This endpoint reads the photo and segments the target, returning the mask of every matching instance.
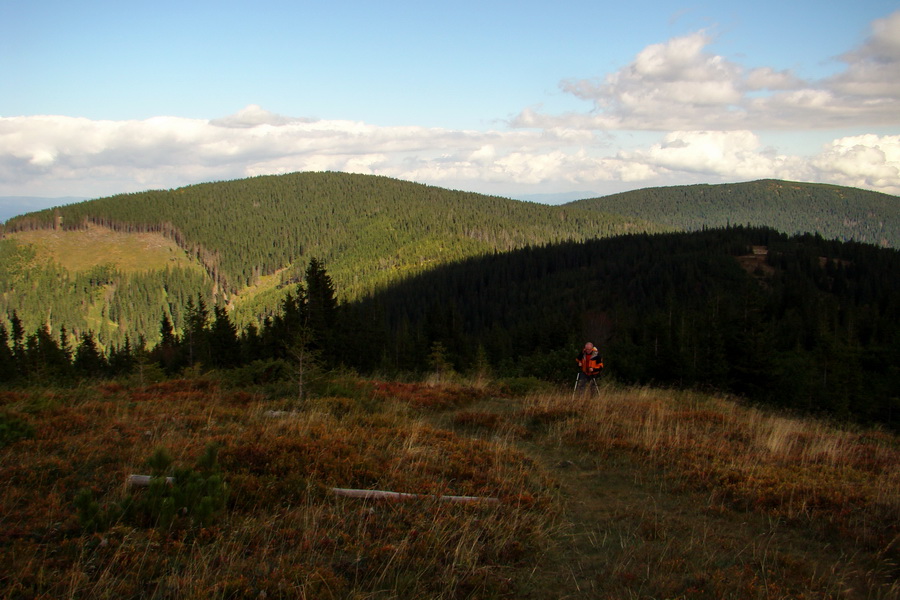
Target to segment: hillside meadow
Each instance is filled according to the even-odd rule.
[[[25,389],[0,393],[0,597],[9,598],[778,598],[899,598],[900,444],[896,436],[876,429],[847,429],[748,407],[725,396],[605,385],[599,397],[582,397],[532,381],[409,382],[368,380],[340,374],[317,382],[315,396],[300,400],[289,381],[249,387],[212,374],[150,383],[149,372],[126,381],[88,384],[72,389]],[[417,496],[378,500],[337,496],[335,488],[394,491]],[[128,484],[133,474],[152,476],[147,487]],[[445,496],[467,496],[461,503]]]
[[[81,230],[44,229],[16,232],[5,236],[21,244],[30,245],[38,251],[40,261],[51,260],[70,272],[88,271],[99,266],[109,265],[122,272],[159,271],[174,267],[202,270],[202,266],[189,258],[185,252],[172,240],[159,233],[144,233],[118,232],[103,226],[89,225]]]

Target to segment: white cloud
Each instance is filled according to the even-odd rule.
[[[622,153],[620,157],[629,162],[643,164],[650,170],[699,174],[736,180],[767,178],[795,178],[805,170],[801,160],[773,153],[763,148],[757,135],[749,131],[676,131],[665,135],[662,141],[647,148],[629,153]]]
[[[819,81],[804,81],[788,70],[777,71],[769,66],[747,67],[707,50],[713,39],[703,31],[649,46],[637,54],[630,64],[599,79],[564,80],[559,84],[563,91],[591,103],[591,110],[580,114],[544,115],[532,109],[525,110],[511,122],[515,127],[549,127],[563,123],[570,127],[613,130],[790,129],[824,129],[845,127],[849,124],[872,126],[895,126],[900,124],[900,15],[899,11],[873,23],[871,35],[862,46],[841,56],[846,68],[838,75]]]
[[[294,122],[309,122],[311,120],[291,118],[276,114],[265,110],[258,105],[250,105],[230,116],[209,121],[211,125],[230,128],[250,128],[262,125],[268,125],[279,126],[288,124]]]
[[[613,148],[611,139],[583,129],[558,127],[537,131],[463,131],[409,127],[380,127],[351,121],[313,121],[285,118],[280,126],[267,122],[253,126],[225,127],[209,121],[171,117],[119,122],[41,116],[0,118],[0,195],[75,195],[94,196],[272,173],[330,170],[378,174],[463,189],[512,194],[578,186],[604,190],[623,182],[651,185],[771,178],[824,181],[900,193],[900,143],[897,136],[863,135],[836,139],[814,157],[788,156],[765,146],[751,130],[677,130],[626,151]],[[817,102],[814,95],[794,101],[796,106]]]
[[[894,110],[899,109],[896,102],[900,92],[900,10],[885,18],[874,21],[872,25],[872,33],[868,40],[859,48],[845,54],[841,58],[847,65],[846,71],[837,75],[826,82],[830,87],[850,98],[874,98],[891,97],[894,101]]]
[[[870,134],[866,135],[847,137],[835,140],[825,147],[812,163],[819,172],[828,176],[831,181],[844,185],[865,188],[878,189],[900,195],[900,135],[882,137]]]
[[[787,90],[796,89],[804,84],[797,77],[788,71],[776,71],[769,67],[761,67],[750,70],[747,74],[744,80],[745,88],[750,91],[769,90]]]

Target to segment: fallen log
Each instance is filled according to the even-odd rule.
[[[270,418],[278,418],[298,415],[299,413],[295,411],[272,410],[268,410],[263,413],[263,416]]]
[[[148,487],[153,476],[145,475],[139,475],[131,474],[128,479],[128,484],[133,487]],[[174,477],[166,477],[166,483],[170,486],[174,484]]]
[[[389,491],[339,488],[331,488],[336,496],[363,499],[410,500],[433,499],[450,502],[461,503],[475,503],[479,502],[494,503],[500,503],[499,498],[485,497],[442,495],[435,495],[404,493]]]

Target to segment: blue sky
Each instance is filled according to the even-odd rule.
[[[835,183],[900,194],[900,7],[895,1],[821,2],[587,2],[239,2],[64,2],[0,0],[0,196],[96,196],[263,174],[307,170],[333,170],[380,174],[442,186],[517,197],[578,191],[597,195],[657,185],[741,181],[766,177]]]

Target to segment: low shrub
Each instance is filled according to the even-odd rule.
[[[0,449],[21,439],[33,438],[34,434],[34,427],[29,423],[21,418],[9,413],[0,413]]]
[[[153,471],[147,490],[134,490],[123,501],[103,506],[96,500],[91,489],[85,488],[79,491],[74,502],[81,528],[86,532],[104,531],[119,520],[140,527],[153,527],[168,528],[178,524],[189,527],[209,527],[224,510],[226,505],[226,488],[223,475],[218,466],[218,446],[210,443],[194,468],[175,467],[172,458],[164,448],[158,448],[145,464]]]

